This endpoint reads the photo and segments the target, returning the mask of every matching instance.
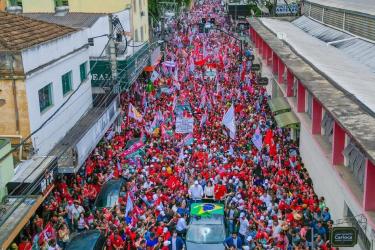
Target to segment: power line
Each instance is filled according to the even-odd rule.
[[[31,133],[24,139],[7,153],[2,157],[0,159],[0,163],[4,161],[8,156],[17,150],[28,141],[31,137],[42,129],[48,122],[52,120],[55,116],[67,103],[74,95],[80,88],[83,85],[84,81],[81,81],[79,85],[78,86],[68,98],[64,101],[52,115],[45,121],[35,130]],[[97,60],[94,65],[90,68],[89,72],[86,74],[86,78],[90,75],[92,71],[95,67],[98,62]],[[108,41],[104,47],[99,57],[101,57],[105,51],[108,45],[110,40],[108,40]]]

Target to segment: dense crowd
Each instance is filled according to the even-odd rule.
[[[211,0],[202,5],[196,4],[190,13],[184,14],[177,20],[172,22],[173,39],[167,43],[164,60],[146,80],[138,81],[129,92],[121,95],[121,100],[124,118],[121,127],[121,132],[109,131],[86,162],[82,173],[72,176],[63,176],[57,180],[54,192],[35,217],[23,231],[19,246],[13,245],[13,249],[64,249],[73,232],[80,232],[91,229],[99,229],[106,237],[106,249],[181,249],[185,246],[183,236],[188,226],[189,205],[192,200],[207,198],[225,202],[225,212],[229,237],[222,243],[229,249],[312,249],[330,249],[329,236],[332,225],[331,215],[323,197],[319,197],[314,193],[312,181],[300,158],[297,143],[292,140],[289,129],[277,128],[267,102],[269,97],[264,87],[257,85],[255,76],[251,71],[250,49],[240,62],[240,47],[233,38],[214,31],[204,34],[199,33],[196,24],[206,14],[208,20],[213,16],[223,29],[229,30],[229,24],[220,13],[222,7],[218,1]],[[113,208],[96,209],[94,203],[104,183],[112,179],[125,179],[125,184],[120,193],[120,198]],[[177,117],[194,118],[194,129],[192,134],[175,133]],[[222,124],[222,117],[233,105],[236,124],[235,134]],[[125,155],[125,151],[136,138],[142,146],[135,154]],[[261,135],[255,142],[255,134]]]

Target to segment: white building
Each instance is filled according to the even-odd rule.
[[[50,151],[65,135],[92,106],[92,97],[90,79],[90,75],[88,75],[89,49],[85,32],[81,31],[76,31],[45,43],[30,47],[22,51],[22,62],[26,77],[25,81],[29,115],[31,132],[35,133],[32,137],[34,152],[40,156],[47,155]]]
[[[315,190],[319,196],[325,196],[336,227],[349,226],[355,227],[358,233],[358,244],[350,249],[373,249],[375,236],[375,180],[375,104],[374,100],[375,64],[375,33],[369,27],[375,27],[375,17],[374,6],[368,0],[358,0],[354,6],[338,0],[314,0],[305,2],[305,15],[291,22],[268,18],[250,19],[250,33],[258,54],[262,58],[263,76],[269,77],[270,82],[266,89],[272,96],[270,103],[275,104],[275,110],[289,108],[289,112],[274,116],[277,121],[283,120],[285,124],[298,125],[293,128],[295,136],[299,143],[302,159],[313,181]]]

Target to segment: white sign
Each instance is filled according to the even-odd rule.
[[[285,32],[277,32],[277,35],[278,39],[282,40],[286,40],[287,35],[286,34]]]
[[[178,133],[192,133],[194,128],[194,118],[177,117],[176,120],[176,128],[175,132]]]

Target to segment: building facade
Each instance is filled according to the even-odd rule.
[[[9,14],[2,12],[2,19],[4,23],[0,24],[5,32],[1,33],[1,38],[5,45],[3,49],[4,65],[1,73],[0,98],[4,100],[4,104],[0,111],[0,115],[7,118],[0,120],[0,134],[4,137],[19,140],[13,143],[17,144],[25,138],[30,137],[29,144],[24,146],[30,150],[23,156],[33,155],[46,155],[92,105],[92,98],[90,80],[88,73],[89,52],[85,33],[71,28],[34,20],[17,15]],[[30,28],[27,24],[32,22],[35,26]],[[35,29],[39,30],[40,34],[35,34]],[[11,23],[12,27],[7,26]],[[53,114],[58,111],[57,115]]]
[[[127,9],[131,9],[131,29],[129,34],[135,42],[143,42],[149,40],[148,2],[148,0],[107,0],[104,5],[101,0],[19,0],[11,1],[7,0],[7,2],[0,2],[0,7],[5,5],[9,12],[10,11],[20,13],[53,13],[57,12],[86,13],[117,13]]]
[[[296,132],[296,138],[300,145],[300,153],[314,183],[314,188],[319,195],[325,196],[327,204],[330,208],[336,226],[354,226],[358,231],[359,244],[354,249],[373,249],[372,243],[374,239],[375,221],[373,214],[375,208],[373,186],[375,182],[374,134],[375,120],[372,111],[372,103],[367,94],[373,92],[371,82],[374,76],[369,65],[353,65],[354,59],[350,60],[342,51],[300,31],[290,23],[271,19],[251,19],[250,35],[257,52],[262,59],[263,74],[269,77],[271,81],[267,88],[273,99],[283,99],[290,109],[290,113],[295,117],[287,122],[298,122],[299,126]],[[362,78],[354,84],[353,80],[356,74]],[[345,67],[350,67],[351,71],[345,71]],[[368,90],[363,92],[359,88]],[[277,33],[283,30],[283,34]]]

